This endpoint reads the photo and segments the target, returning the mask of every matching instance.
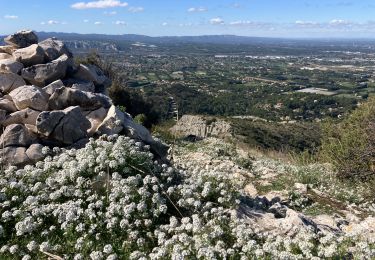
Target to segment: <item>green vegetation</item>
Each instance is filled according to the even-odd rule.
[[[375,98],[371,98],[367,103],[365,103],[352,113],[348,118],[337,124],[330,121],[324,124],[323,133],[324,131],[320,155],[322,160],[333,164],[340,177],[347,178],[351,178],[364,180],[375,177]]]

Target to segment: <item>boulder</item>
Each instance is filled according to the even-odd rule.
[[[21,76],[18,75],[7,71],[3,71],[5,72],[0,72],[0,91],[3,93],[8,93],[17,88],[21,86],[27,85],[26,84],[26,83]]]
[[[81,112],[81,109],[77,106],[73,107],[70,107],[63,110],[49,112],[45,111],[40,114],[37,119],[37,131],[47,137],[51,137],[56,140],[64,144],[69,145],[73,144],[79,140],[87,137],[87,131],[91,126],[90,122],[85,117]]]
[[[30,162],[30,160],[27,155],[26,152],[26,148],[24,147],[5,147],[7,148],[0,149],[0,157],[5,164],[8,165],[21,166],[26,164]]]
[[[68,67],[72,65],[72,60],[68,56],[64,54],[57,59],[45,64],[40,64],[36,65],[23,69],[21,75],[24,79],[33,84],[40,87],[43,87],[59,79],[64,78],[67,72]]]
[[[91,125],[90,129],[88,129],[88,135],[90,136],[94,135],[98,128],[106,117],[108,112],[109,111],[108,110],[103,108],[103,107],[93,111],[89,111],[83,112],[83,113],[89,121],[90,121]]]
[[[48,106],[48,95],[41,89],[35,86],[22,86],[10,92],[9,94],[13,100],[14,103],[18,110],[22,110],[28,108],[34,109],[35,110],[42,111],[47,110]]]
[[[56,89],[49,99],[48,104],[50,109],[55,110],[60,110],[70,106],[80,106],[84,110],[95,110],[101,107],[108,108],[112,105],[110,98],[102,94],[91,93],[65,87],[61,87],[63,88]]]
[[[0,53],[5,53],[11,55],[12,55],[13,52],[17,49],[16,47],[7,45],[8,46],[0,46]]]
[[[5,53],[0,53],[0,60],[5,59],[9,59],[13,57],[12,55]]]
[[[97,131],[100,135],[104,134],[108,135],[112,135],[120,133],[123,129],[124,128],[123,124],[125,120],[125,116],[116,106],[112,105],[109,110],[106,117],[105,118],[102,123],[98,126]]]
[[[28,129],[23,125],[21,124],[14,124],[7,126],[4,131],[0,138],[0,148],[12,146],[22,147],[26,147],[32,144],[32,143],[35,139],[35,136],[29,133]]]
[[[14,104],[11,100],[4,98],[0,98],[0,109],[7,110],[5,111],[12,112],[16,112],[17,110],[16,106]]]
[[[36,125],[36,120],[40,112],[29,108],[26,108],[26,109],[19,111],[14,112],[4,118],[0,123],[3,126],[7,126],[13,124],[23,124]]]
[[[57,80],[51,83],[42,89],[50,96],[55,92],[55,90],[59,88],[64,87],[64,86],[63,82],[59,79],[60,80]]]
[[[46,61],[48,62],[56,59],[65,53],[68,57],[72,57],[72,53],[71,53],[63,42],[59,40],[52,38],[50,38],[43,41],[38,44],[44,52],[46,57]]]
[[[91,64],[87,64],[87,65],[80,64],[77,71],[74,75],[74,78],[86,81],[92,82],[96,85],[101,85],[105,83],[108,79],[104,74],[102,70],[96,66]]]
[[[35,44],[30,45],[30,46],[16,50],[13,54],[13,56],[16,60],[20,62],[26,67],[38,64],[43,63],[45,55],[43,49],[36,44]]]
[[[0,124],[2,124],[6,117],[7,111],[2,109],[0,109]],[[1,130],[0,130],[1,132],[3,131]]]
[[[36,34],[33,31],[29,30],[21,30],[23,31],[19,31],[14,34],[10,35],[5,38],[4,39],[5,43],[9,44],[10,45],[15,46],[19,48],[24,48],[30,46],[30,45],[38,43],[38,38]]]
[[[26,154],[29,159],[33,162],[36,162],[42,160],[44,158],[44,154],[42,153],[43,145],[39,144],[33,144],[26,150]]]
[[[13,58],[8,59],[0,60],[0,70],[4,70],[17,74],[24,68],[23,64],[17,61]]]

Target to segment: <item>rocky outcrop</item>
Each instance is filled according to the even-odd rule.
[[[214,118],[201,116],[191,115],[184,115],[180,119],[175,126],[172,127],[171,131],[175,134],[181,136],[194,136],[202,138],[213,136],[218,137],[230,137],[232,132],[232,128],[230,124],[225,121]]]
[[[73,64],[73,56],[64,43],[54,38],[45,40],[39,43],[35,34],[31,31],[21,31],[5,38],[5,42],[10,45],[0,47],[0,153],[2,163],[22,166],[26,164],[35,162],[44,158],[43,148],[47,146],[51,148],[55,146],[64,147],[80,147],[86,143],[90,137],[97,137],[101,135],[112,135],[122,133],[148,144],[158,157],[165,158],[168,147],[153,139],[148,130],[142,126],[134,123],[130,115],[124,113],[114,106],[110,98],[102,93],[106,93],[105,88],[111,85],[111,80],[107,78],[101,69],[94,65]]]

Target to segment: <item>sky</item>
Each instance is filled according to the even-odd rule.
[[[36,31],[114,34],[140,34],[152,36],[221,35],[226,34],[246,36],[295,38],[375,38],[375,0],[203,0],[199,1],[195,0],[101,0],[97,1],[63,0],[0,0],[0,35],[9,34],[21,29],[31,29]]]

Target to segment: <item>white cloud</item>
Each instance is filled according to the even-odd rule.
[[[124,21],[117,21],[115,22],[114,23],[114,24],[122,26],[126,26],[126,22]]]
[[[203,7],[192,7],[187,10],[189,12],[206,12],[207,10],[207,8]]]
[[[130,7],[129,6],[128,11],[132,13],[137,13],[145,11],[144,10],[144,8],[142,7]]]
[[[210,19],[210,24],[216,25],[220,25],[224,24],[224,20],[221,18],[219,17],[214,18]]]
[[[4,18],[7,19],[18,19],[18,16],[14,15],[5,15]]]
[[[90,20],[87,19],[83,20],[84,23],[88,23],[89,21]]]
[[[163,26],[167,26],[169,24],[167,22],[163,22],[162,25]]]
[[[100,1],[86,2],[78,2],[71,5],[71,8],[76,9],[87,9],[104,8],[123,7],[129,6],[128,5],[128,3],[119,1],[117,0],[98,0]]]
[[[46,23],[50,25],[59,24],[59,22],[54,20],[50,20]]]
[[[105,10],[104,15],[111,16],[113,16],[117,14],[117,12],[115,11],[108,12],[106,11]]]
[[[103,23],[99,21],[97,21],[93,23],[95,24],[93,25],[102,25]]]
[[[295,25],[299,26],[300,27],[320,27],[321,25],[320,23],[313,21],[309,21],[297,20],[296,22],[295,20]]]
[[[340,19],[334,19],[330,21],[329,24],[329,25],[334,26],[345,26],[353,24],[349,21]]]

